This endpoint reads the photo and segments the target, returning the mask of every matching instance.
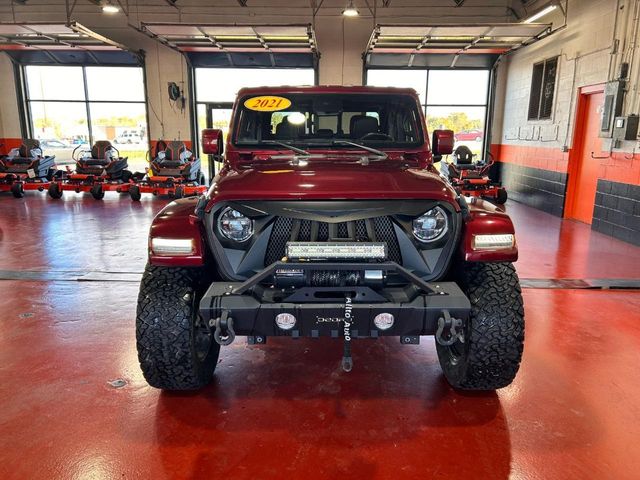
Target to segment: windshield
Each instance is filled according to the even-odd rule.
[[[240,99],[237,112],[234,143],[239,146],[272,145],[277,142],[306,147],[312,146],[354,149],[346,140],[380,148],[399,147],[409,148],[420,146],[423,142],[419,111],[415,99],[409,95],[387,94],[317,94],[283,94],[276,96],[248,96]]]

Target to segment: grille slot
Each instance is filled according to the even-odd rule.
[[[337,241],[369,241],[386,242],[388,250],[388,259],[402,265],[401,253],[392,220],[389,216],[383,216],[370,219],[332,224],[307,220],[299,220],[283,217],[276,217],[274,222],[265,257],[265,267],[285,257],[286,249],[286,242],[291,241],[312,241],[316,242]]]

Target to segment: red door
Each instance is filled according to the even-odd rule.
[[[598,136],[601,119],[601,113],[604,100],[604,92],[580,94],[576,122],[576,130],[574,138],[574,151],[569,167],[569,183],[567,191],[566,211],[565,216],[588,224],[592,223],[600,161],[596,157],[601,156],[601,140]]]

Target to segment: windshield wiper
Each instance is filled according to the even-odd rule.
[[[262,140],[261,143],[266,144],[274,145],[278,145],[286,148],[292,151],[301,155],[310,156],[311,154],[307,151],[303,149],[294,146],[287,143],[271,140]]]
[[[334,145],[348,145],[358,147],[364,150],[374,154],[384,160],[388,158],[388,155],[384,152],[380,150],[372,148],[362,144],[345,140],[335,140],[331,143]]]

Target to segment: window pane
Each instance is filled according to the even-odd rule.
[[[469,147],[473,153],[480,154],[483,150],[484,129],[485,111],[485,107],[437,107],[429,106],[427,109],[427,125],[430,133],[436,129],[449,129],[454,131],[455,141],[455,147],[461,145],[465,145]]]
[[[143,77],[143,73],[141,68],[127,67],[86,67],[87,85],[89,100],[116,101],[145,101]]]
[[[89,136],[86,118],[86,109],[84,103],[34,102],[30,102],[33,136],[40,140],[43,151],[47,155],[55,154],[57,164],[71,163],[71,152],[77,146],[88,142]]]
[[[374,86],[412,88],[418,93],[421,104],[425,103],[426,88],[427,80],[427,70],[367,70],[367,85]]]
[[[120,155],[129,158],[129,166],[131,171],[143,171],[147,165],[146,154],[148,147],[145,106],[143,103],[91,103],[90,107],[93,141],[108,140],[120,151]]]
[[[489,70],[430,70],[429,75],[427,105],[459,105],[470,104],[485,105],[487,101],[487,96],[489,76]]]
[[[292,85],[314,85],[315,77],[313,69],[242,69],[217,68],[197,68],[196,73],[197,102],[233,102],[239,89],[245,87]]]
[[[29,99],[44,100],[84,100],[84,85],[82,71],[82,67],[52,66],[26,66],[26,75],[28,94]]]

